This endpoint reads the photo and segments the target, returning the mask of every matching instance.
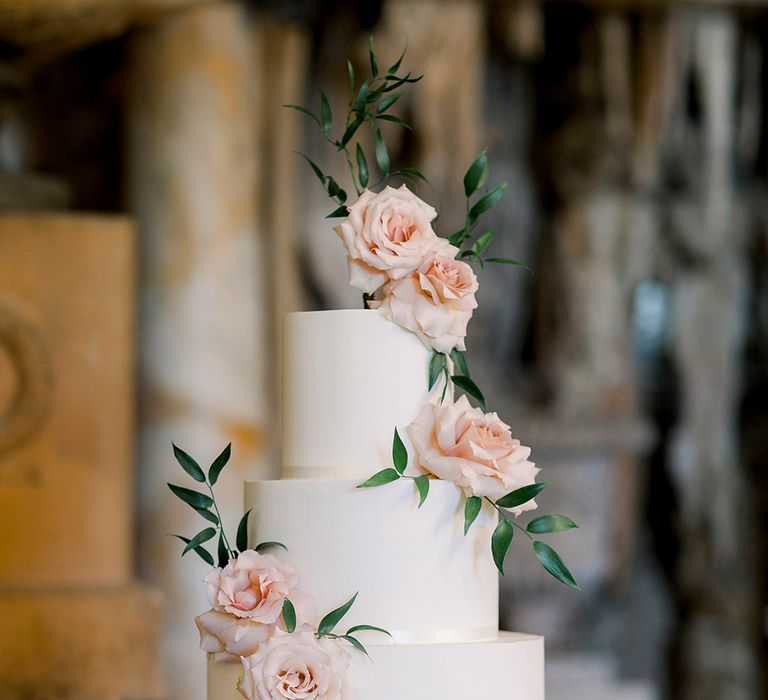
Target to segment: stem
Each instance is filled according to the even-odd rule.
[[[206,479],[206,486],[208,487],[211,497],[213,501],[213,506],[219,520],[219,530],[221,534],[224,541],[225,546],[232,557],[236,556],[235,555],[235,551],[231,547],[228,541],[224,528],[222,518],[215,499],[212,486],[211,486]]]
[[[369,301],[370,302],[371,297],[372,296],[366,293],[363,293],[363,307],[366,311],[370,309]]]
[[[514,521],[509,518],[506,513],[502,508],[497,505],[494,501],[487,497],[484,499],[489,502],[497,511],[500,515],[504,518],[513,526],[522,532],[533,542],[534,537]]]
[[[356,180],[354,167],[352,163],[348,148],[349,147],[345,145],[343,149],[348,166],[350,171],[352,182],[356,192],[357,196],[360,196],[361,191]]]

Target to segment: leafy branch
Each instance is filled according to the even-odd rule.
[[[346,614],[352,606],[356,600],[358,592],[353,597],[341,606],[330,612],[322,618],[318,626],[318,630],[315,634],[316,638],[327,637],[333,639],[342,639],[352,645],[356,649],[368,657],[368,652],[364,646],[354,634],[361,631],[371,631],[385,634],[391,638],[392,636],[387,630],[376,626],[365,624],[356,625],[351,627],[343,634],[337,634],[333,632],[336,626]],[[294,631],[289,628],[289,632]]]

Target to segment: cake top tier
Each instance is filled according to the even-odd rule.
[[[392,465],[392,432],[396,426],[407,445],[405,429],[428,399],[428,368],[430,353],[415,335],[386,320],[379,312],[370,310],[339,310],[295,313],[286,316],[283,351],[284,358],[283,405],[283,478],[325,477],[367,477],[376,470]]]

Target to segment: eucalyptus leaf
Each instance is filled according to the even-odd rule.
[[[348,642],[356,649],[368,657],[369,655],[363,644],[358,640],[354,637],[347,634],[348,635],[342,635],[342,639],[346,640]]]
[[[187,474],[189,474],[192,478],[201,483],[205,483],[205,476],[203,470],[195,460],[187,453],[172,443],[174,455],[177,461]]]
[[[210,527],[203,530],[196,535],[187,543],[185,548],[182,553],[182,557],[189,551],[212,539],[216,534],[216,528]]]
[[[469,218],[472,223],[481,215],[493,207],[501,198],[509,187],[509,183],[501,183],[492,189],[475,203],[471,208],[469,212]]]
[[[342,137],[341,143],[342,147],[349,143],[352,138],[358,129],[363,123],[364,119],[363,117],[358,117],[352,121],[346,129]]]
[[[217,457],[209,468],[208,477],[211,486],[215,485],[217,482],[221,472],[228,462],[231,456],[231,443],[229,443]]]
[[[195,553],[203,559],[209,566],[214,566],[214,560],[211,554],[205,549],[201,545],[194,548]],[[186,544],[190,543],[190,539],[179,535],[172,535],[179,539]]]
[[[367,162],[361,145],[358,143],[356,146],[356,157],[358,169],[358,180],[362,188],[366,188],[369,180],[369,172]]]
[[[456,247],[460,247],[464,241],[467,237],[466,229],[462,229],[449,236],[448,240],[450,244]]]
[[[488,230],[479,236],[472,247],[473,252],[480,255],[485,251],[492,241],[494,237],[496,232],[493,230]]]
[[[340,205],[343,205],[346,200],[347,196],[346,192],[340,187],[333,177],[327,176],[326,180],[327,182],[327,189],[329,196],[336,199]]]
[[[485,398],[482,392],[472,379],[466,376],[460,375],[454,375],[450,378],[454,385],[478,401],[483,411],[487,411]]]
[[[204,518],[215,525],[219,525],[219,519],[216,514],[209,510],[205,508],[199,508],[195,507],[196,512]]]
[[[534,540],[533,545],[536,556],[543,567],[553,576],[565,585],[577,590],[581,590],[570,571],[555,550],[544,542]]]
[[[219,529],[219,533],[217,549],[218,567],[223,568],[228,564],[230,555],[227,549],[226,545],[224,541],[223,531]]]
[[[387,468],[376,473],[365,482],[357,486],[357,488],[368,488],[381,486],[390,483],[399,479],[400,475],[396,469],[392,468]]]
[[[470,375],[467,363],[465,358],[464,353],[456,348],[454,348],[450,355],[455,367],[462,376],[469,377]]]
[[[300,155],[301,155],[310,166],[315,174],[323,185],[325,186],[326,177],[321,170],[318,165],[307,156],[301,152],[295,151]]]
[[[396,427],[394,431],[392,451],[393,464],[397,472],[402,475],[407,467],[408,459],[408,453]]]
[[[348,635],[353,634],[359,631],[372,631],[382,633],[392,638],[392,636],[390,632],[383,628],[365,624],[361,624],[352,627],[347,630],[346,634]]]
[[[374,118],[381,120],[388,121],[399,125],[407,129],[412,130],[412,126],[402,119],[394,115],[384,114],[379,114]]]
[[[465,194],[468,199],[476,190],[483,186],[487,178],[488,172],[488,162],[487,149],[484,149],[475,159],[465,174],[463,181]]]
[[[478,516],[482,508],[482,499],[477,496],[469,496],[465,502],[464,515],[464,534],[466,535]]]
[[[238,551],[242,552],[248,549],[248,520],[252,509],[249,509],[241,518],[239,522],[236,534],[236,546]]]
[[[299,112],[311,118],[316,122],[318,126],[322,126],[320,120],[313,112],[306,108],[302,106],[293,104],[283,104],[282,106]]]
[[[287,547],[283,543],[275,541],[268,541],[260,543],[254,549],[257,553],[261,553],[271,548],[278,547],[283,549],[287,551]]]
[[[321,102],[321,121],[322,129],[326,134],[330,132],[332,124],[332,114],[330,104],[323,90],[320,90]]]
[[[352,110],[357,114],[357,120],[362,124],[365,114],[365,109],[367,102],[368,93],[369,89],[369,85],[367,81],[364,81],[361,85]]]
[[[392,76],[387,76],[388,80],[392,81],[384,88],[383,92],[390,92],[407,83],[415,83],[421,80],[423,76],[419,76],[415,78],[411,78],[411,72],[402,77]]]
[[[348,208],[344,205],[341,205],[330,213],[324,218],[343,218],[347,216],[349,212]]]
[[[373,36],[369,36],[368,44],[369,52],[369,57],[371,69],[371,74],[374,79],[378,76],[378,65],[374,50],[373,43]]]
[[[523,262],[512,259],[500,257],[489,257],[484,260],[488,263],[503,264],[521,267],[533,275],[533,270]]]
[[[387,78],[395,75],[399,69],[401,65],[406,52],[406,48],[404,48],[401,54],[395,63],[390,66],[386,71]]]
[[[209,496],[184,487],[168,483],[168,486],[174,494],[186,503],[196,509],[203,508],[210,508],[214,503],[213,499]]]
[[[354,603],[357,597],[358,593],[354,593],[356,594],[347,602],[338,608],[328,613],[320,622],[318,628],[319,634],[327,634],[332,632],[335,627],[346,614]]]
[[[291,601],[287,598],[283,602],[282,613],[287,633],[293,633],[296,628],[296,613],[295,608]]]
[[[388,177],[390,170],[390,157],[384,140],[380,130],[377,129],[375,137],[375,155],[378,166],[383,176]]]
[[[493,558],[497,568],[503,576],[504,573],[504,560],[513,538],[514,530],[510,522],[504,518],[501,518],[493,533],[491,540],[491,546]]]
[[[526,529],[529,533],[538,534],[545,534],[562,532],[579,526],[572,520],[566,516],[555,514],[547,514],[535,518],[528,523]]]
[[[415,478],[414,481],[419,493],[419,501],[418,508],[421,508],[428,496],[430,487],[430,480],[428,475],[424,474]]]
[[[435,351],[434,350],[429,367],[429,382],[428,389],[431,390],[434,386],[446,366],[446,358],[445,354]]]
[[[496,505],[503,508],[513,508],[525,504],[534,498],[547,487],[549,482],[538,482],[516,489],[497,500]]]
[[[386,98],[382,99],[377,106],[377,114],[382,114],[401,98],[405,94],[404,90],[399,92],[389,94]]]

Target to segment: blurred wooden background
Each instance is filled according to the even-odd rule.
[[[492,404],[533,451],[543,476],[554,483],[546,508],[570,513],[583,527],[561,546],[586,592],[566,593],[539,571],[522,549],[504,584],[503,625],[548,635],[549,697],[744,700],[766,697],[768,422],[768,157],[768,7],[762,2],[386,0],[221,2],[200,0],[0,0],[0,322],[22,306],[31,324],[27,336],[0,324],[0,502],[43,504],[45,488],[77,480],[67,463],[68,442],[45,442],[64,414],[93,428],[77,439],[99,443],[127,429],[136,437],[135,480],[128,486],[132,450],[120,442],[82,457],[84,466],[114,475],[121,492],[71,514],[73,531],[102,528],[108,515],[122,523],[103,575],[83,564],[80,581],[56,558],[48,559],[48,586],[35,606],[54,605],[63,582],[111,597],[137,577],[165,594],[163,655],[168,698],[203,698],[203,667],[191,616],[205,608],[201,564],[181,559],[169,532],[194,533],[195,521],[168,495],[164,482],[180,478],[169,451],[172,439],[204,461],[233,440],[235,459],[222,487],[234,523],[241,507],[241,479],[276,475],[279,456],[279,327],[288,310],[358,306],[359,299],[348,287],[342,250],[329,227],[326,196],[293,151],[303,149],[341,180],[344,171],[308,123],[279,105],[315,101],[321,84],[339,115],[347,101],[346,57],[364,73],[370,34],[383,61],[393,61],[407,43],[406,67],[426,76],[398,106],[415,131],[388,133],[394,160],[425,171],[440,197],[425,187],[420,194],[437,206],[444,235],[462,216],[461,175],[481,147],[489,146],[492,182],[509,180],[511,190],[490,218],[500,232],[494,253],[525,260],[535,274],[488,268],[481,275],[480,307],[470,327],[470,361]],[[58,401],[64,388],[94,381],[86,368],[65,360],[68,346],[43,330],[57,299],[96,282],[97,268],[76,265],[96,254],[83,231],[111,231],[134,222],[139,266],[116,246],[99,253],[114,269],[114,283],[96,293],[106,319],[127,313],[126,290],[134,290],[138,306],[132,342],[90,317],[102,330],[88,347],[107,356],[136,351],[112,370],[124,387],[138,387],[136,431],[124,421],[132,403],[129,389],[82,394],[80,405]],[[38,577],[48,549],[68,546],[51,510],[37,515],[41,528],[0,507],[0,612]],[[62,685],[49,673],[35,698],[158,697],[160,684]],[[69,275],[48,273],[33,245],[53,229],[72,243],[43,248]],[[0,665],[0,698],[19,698],[19,664]],[[156,597],[139,587],[135,604],[156,621]],[[62,302],[60,322],[73,329],[83,312]],[[47,282],[48,296],[18,281],[23,273]],[[154,638],[149,626],[130,638]],[[28,654],[44,649],[33,635]]]

